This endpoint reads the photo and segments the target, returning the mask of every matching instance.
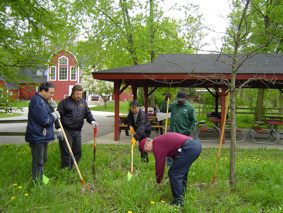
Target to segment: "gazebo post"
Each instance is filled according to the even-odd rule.
[[[120,135],[119,130],[119,98],[120,94],[119,91],[121,84],[121,80],[117,80],[119,81],[114,81],[114,88],[115,106],[114,123],[114,141],[119,141],[119,133]]]
[[[224,86],[221,87],[221,93],[218,88],[214,87],[213,88],[215,91],[216,92],[215,97],[215,113],[218,114],[218,99],[220,95],[221,98],[221,116],[220,129],[224,122],[225,112],[225,99],[227,95],[226,92],[226,87]],[[224,134],[222,139],[222,143],[225,144],[225,134]]]
[[[215,113],[219,114],[218,113],[218,110],[219,112],[218,107],[219,95],[216,91],[215,98]]]
[[[148,111],[148,87],[147,86],[143,86],[145,101],[144,99],[145,112],[147,115]]]
[[[137,98],[137,88],[136,84],[132,84],[131,86],[132,90],[133,100],[136,100]]]

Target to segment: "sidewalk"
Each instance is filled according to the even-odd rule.
[[[236,148],[239,149],[274,149],[283,150],[283,145],[278,142],[275,144],[258,144],[253,142],[251,138],[248,134],[248,130],[244,130],[246,135],[246,138],[244,142],[238,143],[236,144]],[[97,137],[96,142],[98,144],[108,144],[125,145],[129,145],[131,140],[131,136],[126,136],[124,132],[122,130],[121,134],[120,139],[119,141],[114,141],[114,132],[109,133],[99,137]],[[217,142],[201,142],[203,150],[204,149],[212,148],[214,149],[218,149],[219,147],[219,143]],[[227,142],[221,146],[223,147],[221,148],[230,148],[230,144],[231,143]],[[93,140],[89,140],[84,143],[85,144],[93,144]],[[151,138],[158,136],[159,135],[153,134],[155,135],[151,135]]]
[[[97,144],[106,144],[125,145],[129,145],[131,140],[131,136],[126,136],[124,131],[121,132],[120,141],[114,141],[114,127],[113,129],[114,118],[107,117],[108,115],[113,113],[102,112],[96,111],[91,111],[94,115],[96,120],[98,121],[100,130],[96,140]],[[242,130],[246,133],[246,138],[244,142],[235,144],[237,149],[274,149],[283,150],[283,145],[278,142],[275,144],[257,144],[253,142],[251,137],[249,136],[248,129]],[[82,139],[82,144],[93,144],[93,130],[91,125],[85,123],[82,133],[83,134]],[[26,144],[23,136],[2,136],[0,139],[0,145],[7,144]],[[17,124],[0,124],[0,129],[3,131],[25,131],[26,123],[21,123]],[[219,145],[217,141],[212,142],[201,142],[203,149],[211,148],[218,149]],[[12,117],[8,119],[27,119],[28,108],[23,108],[24,112],[18,111],[13,111],[23,114],[20,116]],[[230,148],[230,143],[226,142],[226,143],[222,145],[222,148]],[[155,137],[159,135],[154,133],[150,137]],[[195,137],[195,130],[192,134],[193,137]]]

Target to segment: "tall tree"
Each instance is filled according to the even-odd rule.
[[[127,0],[120,0],[118,4],[114,1],[107,1],[99,0],[95,2],[97,3],[80,1],[76,1],[77,8],[83,8],[80,10],[86,19],[82,19],[85,33],[88,35],[88,39],[80,44],[77,51],[82,55],[88,56],[85,62],[90,65],[96,64],[96,70],[108,69],[138,64],[149,63],[157,54],[168,53],[195,53],[192,48],[194,42],[200,39],[201,35],[196,33],[191,35],[191,28],[185,28],[190,20],[192,26],[200,23],[200,18],[189,14],[184,23],[177,20],[164,17],[164,11],[160,11],[158,7],[160,0],[152,1],[151,13],[148,9],[151,2],[141,3],[139,1]]]
[[[198,49],[197,47],[202,36],[201,32],[198,32],[198,26],[200,26],[200,16],[195,15],[194,12],[197,8],[191,4],[180,8],[188,14],[183,20],[178,20],[166,17],[160,7],[163,1],[157,0],[148,0],[142,3],[139,1],[130,0],[106,1],[98,0],[95,4],[90,2],[76,1],[77,8],[83,8],[82,14],[87,15],[88,19],[84,19],[85,31],[89,37],[86,41],[79,44],[77,51],[86,58],[85,65],[91,65],[96,64],[96,70],[107,69],[140,64],[152,62],[158,54],[169,53],[195,53],[194,48]],[[154,94],[152,94],[151,106],[154,107]],[[143,90],[140,91],[143,97]]]
[[[231,60],[232,58],[231,69],[231,81],[226,83],[231,93],[230,103],[231,121],[231,136],[230,159],[230,182],[233,187],[236,187],[236,174],[235,170],[236,166],[235,164],[236,156],[236,99],[238,88],[244,87],[247,82],[239,86],[236,86],[236,78],[237,72],[244,62],[257,53],[265,52],[269,49],[271,44],[278,38],[279,26],[275,18],[275,14],[278,14],[278,8],[269,1],[259,0],[233,0],[232,3],[234,7],[232,12],[229,16],[230,20],[230,25],[227,31],[227,35],[225,38],[226,43],[225,44],[224,53],[232,53]],[[266,19],[262,19],[258,17],[264,13],[265,9],[268,9],[269,20],[273,20],[269,27],[262,27]],[[239,53],[244,53],[243,57],[239,57]]]

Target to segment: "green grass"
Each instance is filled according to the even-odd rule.
[[[83,156],[79,164],[80,171],[89,190],[82,192],[82,184],[76,171],[69,172],[60,168],[60,156],[58,143],[50,143],[48,149],[48,161],[45,166],[45,175],[50,178],[49,184],[43,189],[38,186],[33,186],[31,179],[31,153],[28,145],[4,145],[0,146],[1,177],[0,182],[0,212],[124,212],[246,212],[280,212],[283,207],[283,181],[282,176],[283,166],[282,162],[283,151],[262,149],[256,150],[237,150],[236,169],[237,189],[232,191],[229,186],[229,149],[223,149],[219,161],[215,185],[211,185],[217,152],[215,149],[204,149],[199,158],[191,167],[188,177],[188,191],[185,198],[185,207],[181,210],[167,204],[173,200],[169,183],[160,189],[156,191],[154,156],[150,155],[150,164],[144,164],[140,162],[140,154],[136,145],[134,156],[134,176],[129,182],[126,175],[130,170],[130,146],[119,145],[98,145],[95,165],[97,174],[94,181],[91,167],[93,158],[93,145],[82,145]],[[167,172],[164,177],[167,178]]]
[[[99,105],[94,107],[90,107],[90,110],[97,111],[114,112],[115,110],[115,103],[113,102],[107,102],[107,105],[106,110],[104,104],[103,105]],[[129,102],[119,102],[119,110],[120,114],[127,114],[129,112],[130,108],[129,106]]]
[[[15,113],[11,114],[3,112],[0,112],[0,118],[6,118],[19,116],[22,114],[20,113]]]

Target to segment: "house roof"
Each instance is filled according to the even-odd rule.
[[[24,80],[21,80],[21,83],[42,83],[47,81],[47,69],[43,67],[40,67],[36,68],[23,68],[19,71],[19,75],[22,75]],[[40,73],[37,72],[40,71]]]
[[[232,61],[233,63],[232,55],[216,54],[161,54],[151,63],[131,66],[94,72],[92,74],[94,79],[113,81],[121,79],[130,84],[134,82],[137,86],[164,87],[174,86],[175,87],[208,87],[214,85],[221,85],[225,84],[225,80],[231,80]],[[236,80],[236,84],[239,85],[248,80],[250,81],[243,87],[264,88],[282,88],[283,84],[283,54],[256,54],[243,62],[245,55],[238,55],[239,63],[242,63],[237,72]]]

